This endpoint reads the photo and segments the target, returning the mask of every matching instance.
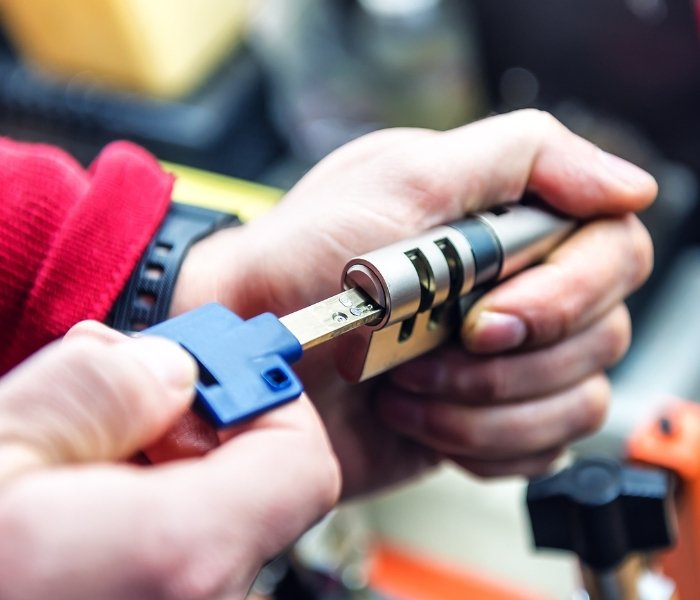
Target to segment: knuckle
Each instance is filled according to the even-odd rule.
[[[509,474],[514,475],[523,476],[528,478],[540,476],[548,472],[556,461],[560,458],[564,451],[563,447],[558,447],[550,450],[546,450],[539,455],[524,461],[522,464],[518,464],[516,469]]]
[[[562,299],[560,303],[557,304],[555,309],[550,312],[552,323],[549,328],[553,333],[549,341],[566,338],[574,332],[577,323],[582,313],[582,308],[579,300],[573,293]]]
[[[521,467],[518,470],[515,474],[526,477],[535,477],[543,474],[550,470],[555,462],[560,458],[564,451],[563,448],[558,447],[556,448],[542,453],[542,455],[529,461]]]
[[[493,479],[500,476],[500,472],[496,472],[493,466],[479,461],[462,461],[458,458],[452,459],[457,465],[466,470],[478,479],[485,480]]]
[[[560,131],[565,129],[561,122],[550,113],[546,111],[534,108],[526,108],[515,111],[516,116],[521,119],[526,123],[540,130],[547,131]]]
[[[574,332],[581,317],[585,310],[587,299],[586,294],[577,292],[586,289],[590,286],[580,275],[564,267],[560,264],[552,262],[544,264],[539,268],[542,279],[549,287],[548,293],[553,300],[545,303],[540,302],[532,310],[528,320],[532,332],[531,341],[537,345],[547,344],[566,338]]]
[[[70,369],[80,366],[84,363],[91,363],[94,357],[101,350],[101,344],[97,341],[88,337],[80,336],[66,338],[59,348],[60,358]]]
[[[454,391],[461,397],[479,404],[488,405],[497,403],[504,398],[507,386],[506,369],[501,359],[497,358],[485,360],[479,364],[478,368],[461,370],[457,375],[454,385]]]
[[[539,422],[531,415],[525,415],[520,411],[503,415],[498,436],[494,436],[496,443],[502,446],[511,444],[513,448],[519,447],[526,448],[539,448],[542,444],[542,440],[547,436],[546,426]],[[521,405],[521,409],[528,405]]]
[[[560,338],[566,337],[579,329],[582,319],[590,309],[591,305],[597,300],[597,291],[592,289],[588,273],[572,268],[559,265],[553,265],[558,272],[557,288],[560,290],[559,299],[550,309],[553,316],[558,322],[557,328]]]
[[[631,341],[631,321],[629,312],[624,305],[615,308],[608,319],[605,327],[604,338],[599,346],[604,352],[602,367],[608,367],[618,362],[626,353],[629,348]]]
[[[606,376],[601,373],[591,377],[584,383],[581,400],[578,404],[580,413],[580,430],[581,434],[587,434],[596,431],[602,424],[606,416],[609,404],[611,394],[611,390],[609,382]]]
[[[441,440],[458,449],[460,454],[480,456],[490,451],[493,446],[493,440],[489,430],[476,413],[469,418],[463,418],[456,422],[446,413],[436,406],[433,411],[427,411],[426,428],[432,438]]]
[[[631,232],[632,246],[630,254],[631,260],[630,264],[632,269],[632,287],[635,289],[642,285],[648,278],[652,272],[654,261],[654,249],[651,235],[638,218],[630,214],[627,218],[630,225]]]
[[[489,436],[486,432],[484,428],[480,427],[474,422],[470,421],[465,421],[462,425],[459,430],[455,441],[461,446],[464,451],[471,453],[481,454],[490,450],[492,444]]]
[[[397,145],[401,146],[434,134],[438,132],[426,129],[410,127],[389,127],[372,131],[350,141],[334,152],[339,153],[357,153],[364,155],[368,152],[372,152],[378,149],[383,150],[394,150]]]
[[[71,340],[76,337],[88,337],[98,341],[100,340],[109,343],[121,341],[128,338],[126,335],[111,328],[98,321],[92,320],[83,320],[72,326],[66,333],[63,339],[64,341]]]

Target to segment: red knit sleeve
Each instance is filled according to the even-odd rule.
[[[88,318],[103,321],[165,214],[169,203],[173,180],[146,151],[128,142],[116,142],[106,147],[87,171],[62,150],[46,145],[20,143],[0,138],[0,324],[0,375],[40,347],[63,334],[76,322]]]

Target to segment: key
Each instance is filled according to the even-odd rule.
[[[364,325],[381,319],[385,310],[373,301],[368,295],[358,288],[351,288],[334,296],[278,319],[297,339],[304,350],[328,341]]]
[[[163,336],[176,341],[194,357],[199,367],[199,379],[196,385],[195,409],[217,428],[230,426],[252,418],[298,397],[303,392],[303,386],[290,366],[302,356],[303,351],[381,318],[384,310],[360,289],[350,289],[279,319],[270,313],[261,314],[246,321],[222,305],[211,303],[144,330],[142,334]]]

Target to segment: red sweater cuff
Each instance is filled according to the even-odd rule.
[[[173,179],[171,175],[164,173],[154,158],[143,149],[128,142],[115,142],[105,148],[87,172],[65,153],[50,146],[24,144],[0,139],[0,159],[4,167],[0,178],[0,315],[7,326],[0,333],[0,374],[45,344],[62,335],[75,323],[84,319],[104,320],[169,207]]]

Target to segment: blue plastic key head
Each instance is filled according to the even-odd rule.
[[[298,397],[303,392],[303,386],[289,365],[302,357],[302,347],[292,333],[271,313],[265,313],[246,321],[219,304],[209,304],[147,329],[142,333],[167,337],[180,343],[195,359],[200,367],[199,380],[196,385],[196,406],[216,427],[226,427],[253,417]]]

